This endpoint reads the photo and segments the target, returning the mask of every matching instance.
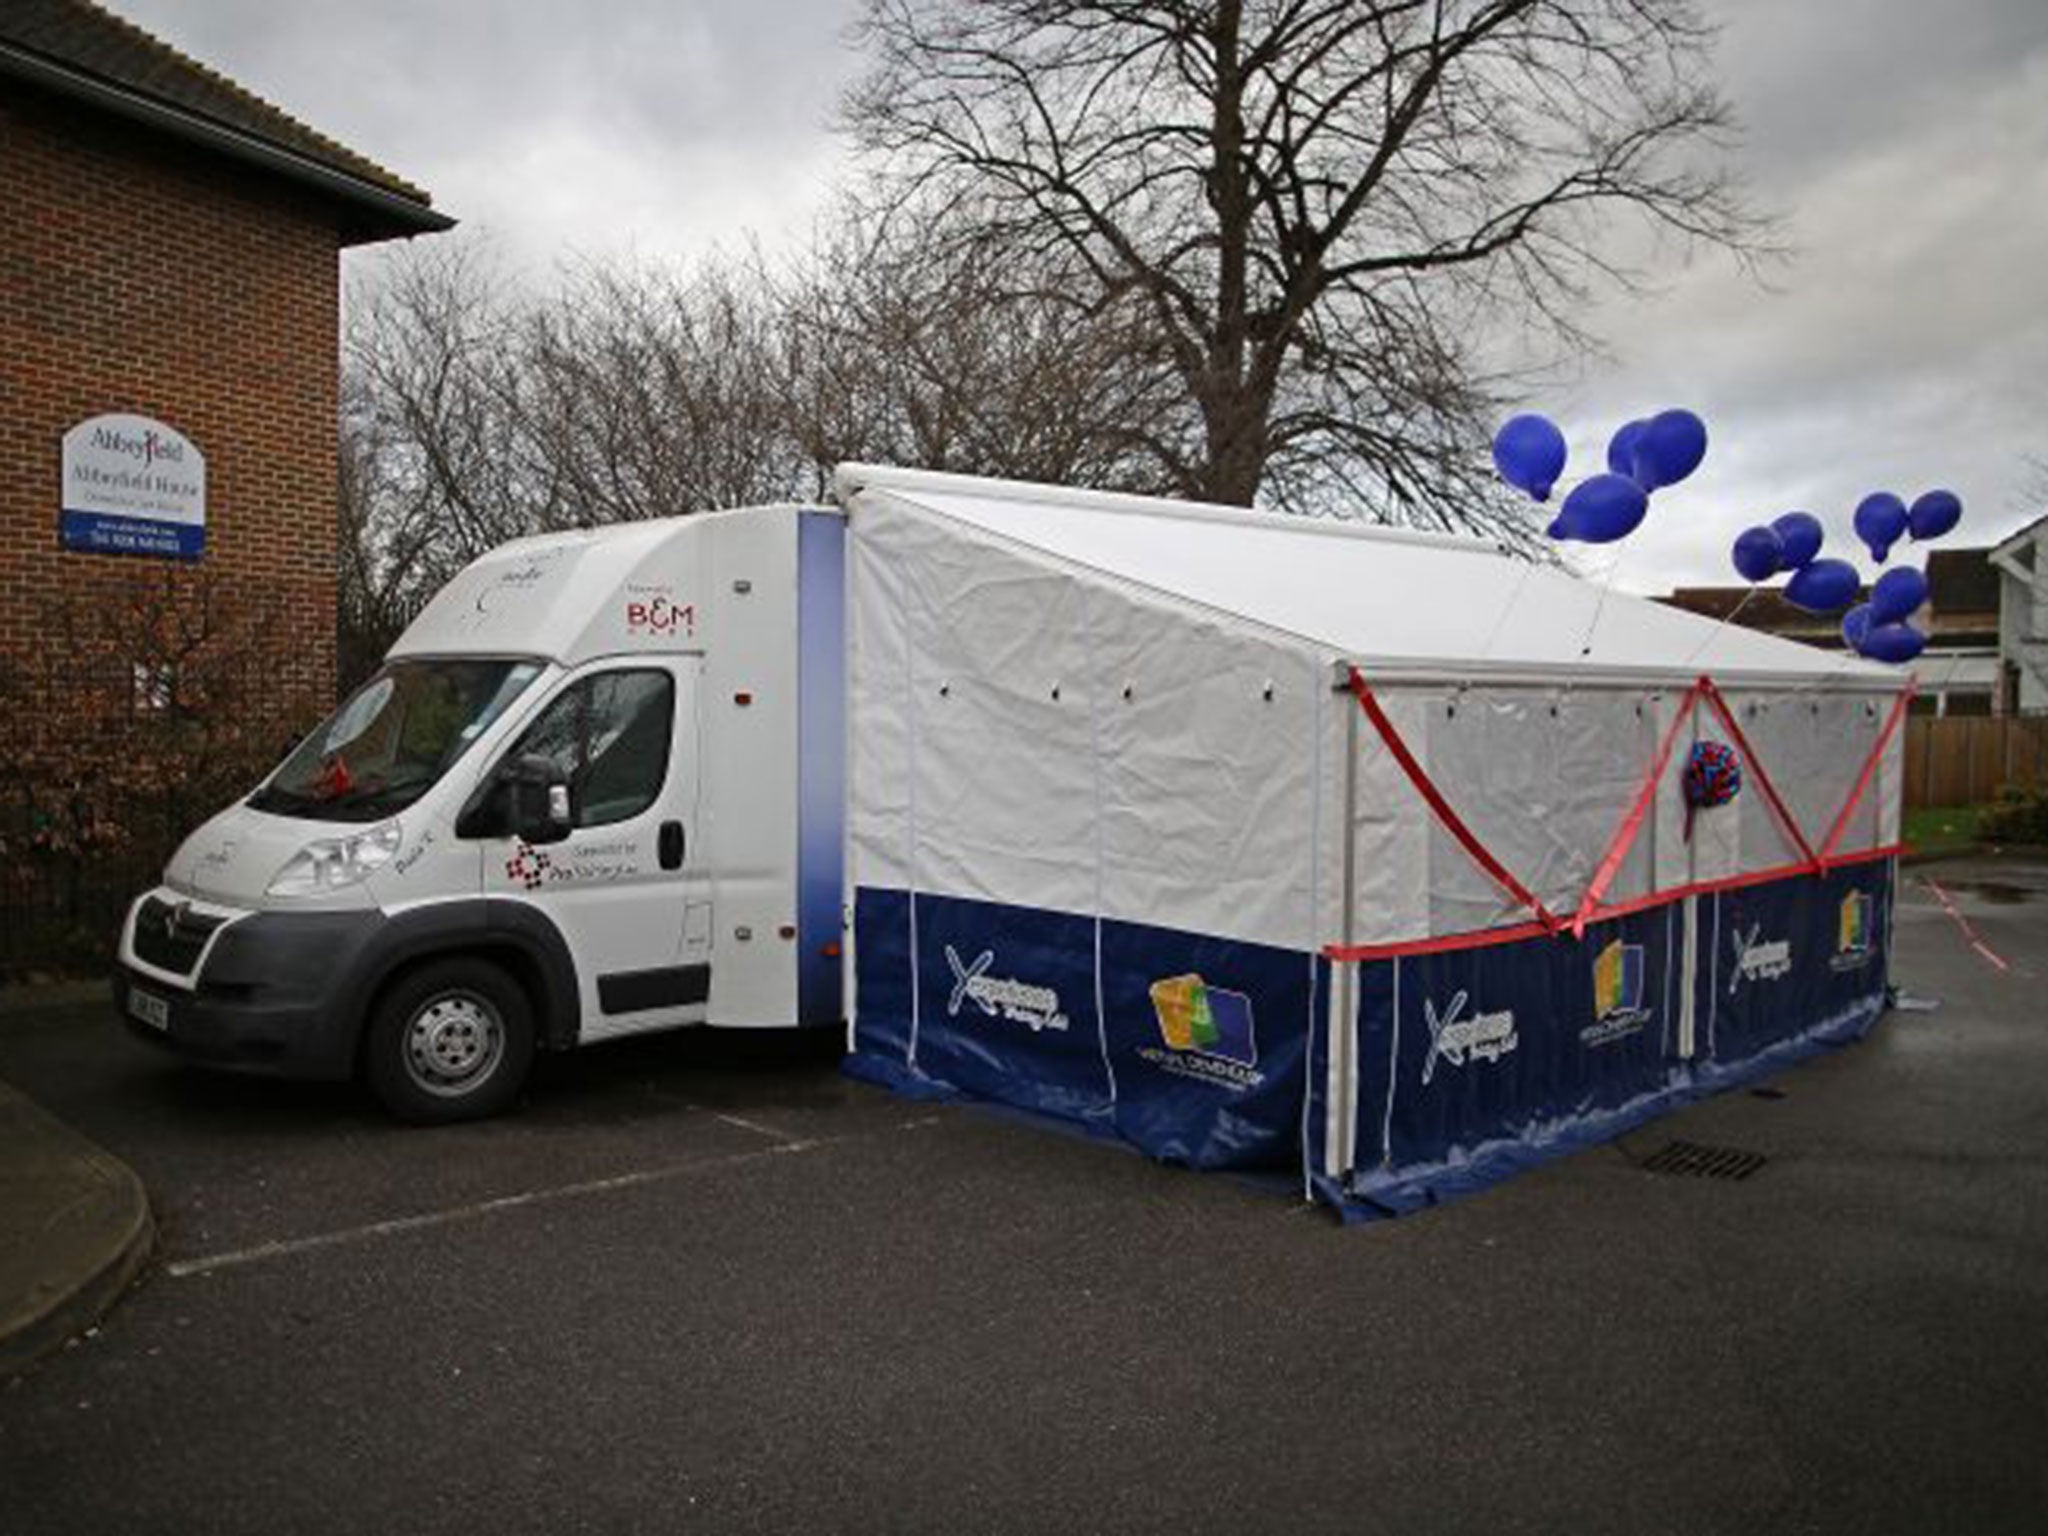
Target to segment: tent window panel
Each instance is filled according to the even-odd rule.
[[[1455,707],[1430,717],[1427,764],[1433,780],[1485,847],[1554,911],[1574,908],[1639,787],[1654,748],[1657,719],[1637,707],[1643,696],[1634,690],[1570,691],[1502,688],[1464,690]],[[1493,883],[1440,827],[1434,827],[1430,847],[1431,928],[1435,932],[1453,932],[1511,919],[1518,914]],[[1648,886],[1652,849],[1644,842],[1631,852],[1613,895],[1638,894]]]

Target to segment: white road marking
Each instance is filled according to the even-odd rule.
[[[720,1122],[764,1136],[779,1142],[789,1140],[789,1134],[756,1121],[728,1113],[714,1112],[712,1117]]]
[[[511,1209],[639,1187],[707,1171],[723,1169],[871,1138],[877,1132],[840,1137],[782,1140],[767,1147],[499,1197],[452,1208],[395,1218],[299,1238],[277,1240],[164,1265],[163,1274],[174,1279],[204,1275],[256,1263],[475,1219]],[[938,1123],[940,1117],[928,1116],[890,1126],[889,1132],[913,1130]]]

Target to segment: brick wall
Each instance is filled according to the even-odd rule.
[[[178,831],[213,807],[193,804],[202,770],[245,773],[240,759],[264,759],[331,703],[334,682],[338,236],[333,213],[308,194],[227,160],[54,98],[11,86],[0,103],[0,691],[0,861],[22,882],[24,850],[42,859],[54,844],[87,844],[158,860]],[[156,416],[195,442],[207,460],[207,552],[196,564],[59,549],[60,436],[78,420],[110,410]],[[151,705],[132,684],[135,663],[175,659],[177,697]],[[144,817],[137,785],[186,790]]]

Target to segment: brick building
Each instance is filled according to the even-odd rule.
[[[0,927],[21,947],[37,913],[95,937],[120,893],[87,891],[114,865],[153,863],[219,779],[245,773],[331,704],[334,684],[339,254],[344,247],[449,228],[425,193],[86,0],[6,0],[0,9],[0,694]],[[162,524],[74,508],[73,487],[94,475],[84,443],[101,417],[100,449],[172,456],[179,504]],[[0,936],[0,978],[24,962]]]

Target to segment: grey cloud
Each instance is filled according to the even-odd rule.
[[[1990,541],[2035,513],[2021,498],[2027,453],[2048,452],[2048,323],[2041,304],[2048,252],[2048,8],[2037,3],[1921,6],[1860,0],[1830,6],[1730,5],[1722,77],[1751,126],[1745,162],[1761,197],[1782,209],[1798,256],[1763,289],[1715,260],[1670,274],[1662,294],[1604,305],[1599,319],[1614,361],[1561,401],[1586,440],[1574,468],[1598,456],[1605,434],[1629,414],[1681,402],[1702,411],[1715,443],[1696,481],[1661,494],[1618,579],[1644,591],[1683,581],[1733,581],[1726,548],[1741,526],[1801,506],[1829,525],[1831,554],[1856,554],[1849,515],[1860,496],[1879,488],[1911,495],[1940,483],[1958,490],[1969,508],[1959,540]]]
[[[2023,520],[2024,454],[2048,451],[2048,327],[2041,318],[2048,257],[2048,4],[2041,0],[1803,0],[1715,0],[1706,13],[1723,24],[1721,80],[1749,126],[1741,162],[1763,202],[1783,210],[1800,255],[1762,290],[1716,258],[1687,267],[1660,253],[1651,297],[1607,300],[1593,316],[1612,353],[1530,403],[1558,414],[1574,437],[1574,472],[1597,466],[1606,434],[1631,413],[1687,403],[1709,419],[1715,446],[1695,481],[1661,494],[1617,578],[1633,588],[1729,578],[1725,547],[1745,522],[1801,505],[1824,516],[1837,552],[1849,552],[1849,510],[1866,490],[1952,484],[1970,505],[1963,536],[1985,539]],[[328,132],[427,186],[452,213],[494,232],[517,263],[542,267],[568,250],[667,257],[802,233],[844,163],[826,128],[837,93],[858,64],[842,42],[858,0],[706,0],[687,6],[640,0],[474,5],[325,0],[112,0],[128,15]]]
[[[113,0],[123,14],[427,189],[456,217],[491,228],[523,262],[543,264],[565,249],[694,252],[753,227],[773,233],[801,227],[824,196],[839,154],[826,131],[834,101],[855,60],[842,42],[855,0],[774,0],[762,5],[638,3],[427,5],[375,0],[366,3],[278,4],[257,0]]]

